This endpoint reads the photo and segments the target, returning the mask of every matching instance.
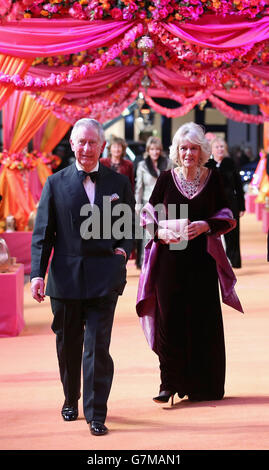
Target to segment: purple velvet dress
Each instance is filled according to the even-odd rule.
[[[170,250],[168,245],[158,242],[154,245],[158,252],[154,263],[154,273],[149,273],[148,280],[153,274],[154,278],[154,286],[150,288],[154,291],[155,304],[154,311],[154,335],[152,347],[159,357],[161,382],[160,391],[165,390],[177,392],[181,398],[186,395],[193,400],[221,399],[224,395],[225,373],[225,346],[222,315],[219,292],[219,277],[215,258],[209,254],[208,245],[208,235],[203,234],[188,242],[184,250]],[[205,220],[209,223],[211,235],[223,233],[231,229],[229,223],[224,219],[213,218],[215,214],[228,206],[218,173],[211,169],[203,187],[192,199],[188,199],[181,191],[174,170],[170,170],[162,173],[157,182],[149,201],[150,205],[154,207],[162,202],[167,208],[169,204],[176,205],[176,218],[180,218],[180,204],[188,204],[188,217],[190,221]],[[137,308],[139,315],[143,316],[143,307],[139,310],[139,304]]]

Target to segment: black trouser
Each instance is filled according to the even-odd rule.
[[[68,300],[51,298],[51,304],[54,317],[52,329],[56,335],[56,345],[61,379],[65,397],[65,404],[74,406],[80,397],[81,381],[81,363],[83,354],[83,405],[85,418],[88,423],[93,420],[104,422],[107,414],[107,402],[112,383],[114,368],[113,361],[109,353],[109,349],[114,315],[118,294],[113,293],[109,296],[83,300]]]

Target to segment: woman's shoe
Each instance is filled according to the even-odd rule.
[[[161,392],[160,392],[159,396],[153,398],[153,400],[154,402],[163,404],[164,403],[168,403],[171,397],[171,406],[173,406],[175,392],[167,391],[163,391]]]

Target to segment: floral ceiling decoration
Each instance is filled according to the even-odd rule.
[[[204,13],[213,13],[221,16],[232,15],[236,14],[246,18],[255,18],[268,13],[268,2],[265,0],[229,0],[225,1],[217,0],[188,0],[183,1],[171,0],[146,0],[142,1],[128,0],[67,0],[63,1],[59,0],[52,0],[48,1],[38,0],[21,0],[17,1],[7,0],[0,1],[0,13],[5,19],[9,20],[25,18],[37,18],[44,17],[49,19],[52,18],[70,17],[82,20],[102,20],[108,18],[113,18],[118,20],[149,19],[160,20],[195,21],[201,17]]]
[[[198,105],[202,108],[208,102],[227,117],[234,120],[259,124],[269,119],[264,110],[269,103],[269,0],[149,0],[64,0],[34,0],[0,0],[1,26],[0,54],[30,62],[30,67],[23,72],[11,73],[8,67],[0,68],[0,87],[27,92],[42,106],[59,118],[71,124],[79,117],[91,115],[104,122],[114,117],[137,98],[139,92],[143,92],[146,103],[155,110],[168,117],[182,116]],[[256,116],[238,110],[232,104],[250,105],[265,105]],[[169,98],[178,102],[178,108],[169,109],[157,104],[155,98]],[[65,93],[61,102],[42,96],[48,89]]]

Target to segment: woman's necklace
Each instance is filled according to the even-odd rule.
[[[180,185],[183,191],[187,196],[188,198],[192,198],[196,193],[200,184],[200,167],[198,167],[196,175],[194,179],[192,180],[187,180],[184,176],[183,171],[181,166],[178,171],[178,173]]]

